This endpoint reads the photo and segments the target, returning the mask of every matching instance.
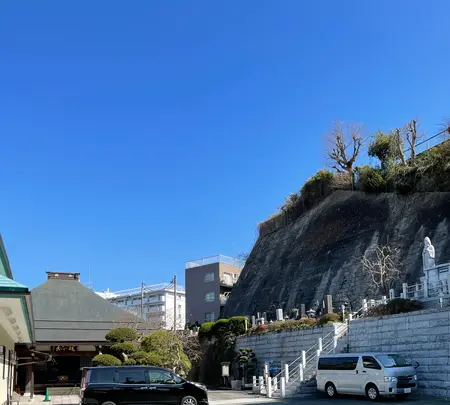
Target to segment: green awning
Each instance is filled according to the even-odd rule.
[[[17,282],[5,276],[1,275],[0,276],[0,294],[3,292],[28,293],[28,287]]]

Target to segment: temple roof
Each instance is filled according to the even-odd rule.
[[[139,324],[139,318],[102,298],[93,291],[82,284],[77,277],[67,277],[70,273],[49,273],[49,279],[31,291],[33,310],[36,342],[56,342],[60,343],[67,342],[100,342],[104,342],[106,333],[111,329],[121,326],[131,326],[131,323]],[[57,274],[61,277],[53,277]]]

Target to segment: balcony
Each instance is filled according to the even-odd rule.
[[[242,268],[244,267],[245,261],[235,258],[222,255],[213,256],[187,262],[186,261],[185,268],[187,269],[204,266],[211,264],[218,263],[222,263],[230,265],[237,267]]]
[[[225,305],[229,297],[230,293],[224,293],[226,294],[221,294],[220,297],[220,304],[221,306]]]
[[[220,280],[220,285],[224,287],[233,287],[237,280],[229,277],[222,277]]]

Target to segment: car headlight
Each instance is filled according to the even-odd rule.
[[[397,377],[386,377],[385,375],[384,380],[386,382],[397,382]]]
[[[206,391],[207,389],[205,385],[198,383],[194,383],[194,385]]]

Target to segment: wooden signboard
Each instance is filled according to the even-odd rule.
[[[77,346],[52,346],[52,350],[50,351],[57,353],[73,353],[77,352]]]

